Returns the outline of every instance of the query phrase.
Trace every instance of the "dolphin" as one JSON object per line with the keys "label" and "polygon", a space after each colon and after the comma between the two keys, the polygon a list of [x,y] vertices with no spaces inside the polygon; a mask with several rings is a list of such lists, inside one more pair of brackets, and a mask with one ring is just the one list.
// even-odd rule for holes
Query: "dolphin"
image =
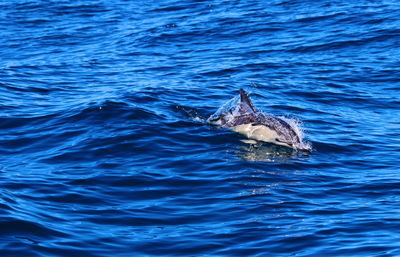
{"label": "dolphin", "polygon": [[240,89],[240,100],[238,104],[232,108],[218,112],[211,116],[208,120],[209,123],[233,130],[242,134],[251,139],[261,142],[265,142],[288,147],[296,150],[307,151],[311,151],[311,146],[307,142],[303,142],[302,135],[298,127],[282,118],[256,110],[248,95],[245,90]]}

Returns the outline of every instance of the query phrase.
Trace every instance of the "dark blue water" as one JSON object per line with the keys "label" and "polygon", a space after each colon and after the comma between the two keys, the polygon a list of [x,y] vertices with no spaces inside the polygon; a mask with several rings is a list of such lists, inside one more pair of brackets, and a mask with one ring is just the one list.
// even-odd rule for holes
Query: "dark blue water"
{"label": "dark blue water", "polygon": [[[30,1],[0,1],[0,253],[4,256],[279,256],[400,256],[400,251],[400,44],[400,6],[397,1],[281,1],[174,1]],[[208,125],[204,121],[224,103],[236,95],[241,87],[249,91],[256,107],[267,112],[300,120],[313,149],[310,154],[301,154],[285,148],[271,145],[249,145],[242,142],[243,137],[237,133]]]}

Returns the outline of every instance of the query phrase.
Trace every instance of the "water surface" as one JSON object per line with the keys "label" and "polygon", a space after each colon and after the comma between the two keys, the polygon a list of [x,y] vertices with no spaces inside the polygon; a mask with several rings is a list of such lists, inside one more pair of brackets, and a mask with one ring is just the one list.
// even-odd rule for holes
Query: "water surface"
{"label": "water surface", "polygon": [[[221,1],[68,1],[0,1],[0,256],[202,256],[400,256],[400,181],[399,174],[400,142],[399,47],[400,5],[395,1]],[[301,121],[307,138],[313,145],[313,153],[304,155],[273,145],[249,145],[241,142],[242,136],[231,131],[211,126],[203,122],[224,103],[236,95],[241,87],[249,91],[256,107],[268,113],[290,117]]]}

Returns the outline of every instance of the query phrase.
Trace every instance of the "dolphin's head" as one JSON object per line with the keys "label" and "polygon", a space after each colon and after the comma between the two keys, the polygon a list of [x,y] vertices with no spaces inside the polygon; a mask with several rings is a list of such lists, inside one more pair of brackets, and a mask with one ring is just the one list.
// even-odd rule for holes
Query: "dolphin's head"
{"label": "dolphin's head", "polygon": [[213,114],[207,119],[207,122],[213,125],[225,127],[234,117],[236,117],[239,107],[239,96],[235,96],[235,97],[231,99],[224,104]]}
{"label": "dolphin's head", "polygon": [[225,124],[225,120],[223,119],[224,115],[222,114],[220,115],[215,115],[208,118],[207,122],[213,125],[219,126],[223,126]]}

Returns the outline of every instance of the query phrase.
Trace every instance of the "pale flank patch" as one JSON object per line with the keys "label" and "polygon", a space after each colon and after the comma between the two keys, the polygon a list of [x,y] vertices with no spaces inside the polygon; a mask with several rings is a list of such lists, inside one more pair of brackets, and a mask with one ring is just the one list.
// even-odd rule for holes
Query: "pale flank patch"
{"label": "pale flank patch", "polygon": [[272,130],[267,127],[262,125],[258,125],[254,126],[250,124],[241,124],[243,125],[239,125],[232,128],[233,130],[240,133],[244,135],[248,138],[250,139],[254,139],[260,141],[272,143],[276,143],[277,134],[276,131]]}
{"label": "pale flank patch", "polygon": [[245,140],[247,139],[244,139],[240,140],[240,141],[246,144],[249,144],[254,145],[258,143],[256,140],[250,140],[252,139]]}

